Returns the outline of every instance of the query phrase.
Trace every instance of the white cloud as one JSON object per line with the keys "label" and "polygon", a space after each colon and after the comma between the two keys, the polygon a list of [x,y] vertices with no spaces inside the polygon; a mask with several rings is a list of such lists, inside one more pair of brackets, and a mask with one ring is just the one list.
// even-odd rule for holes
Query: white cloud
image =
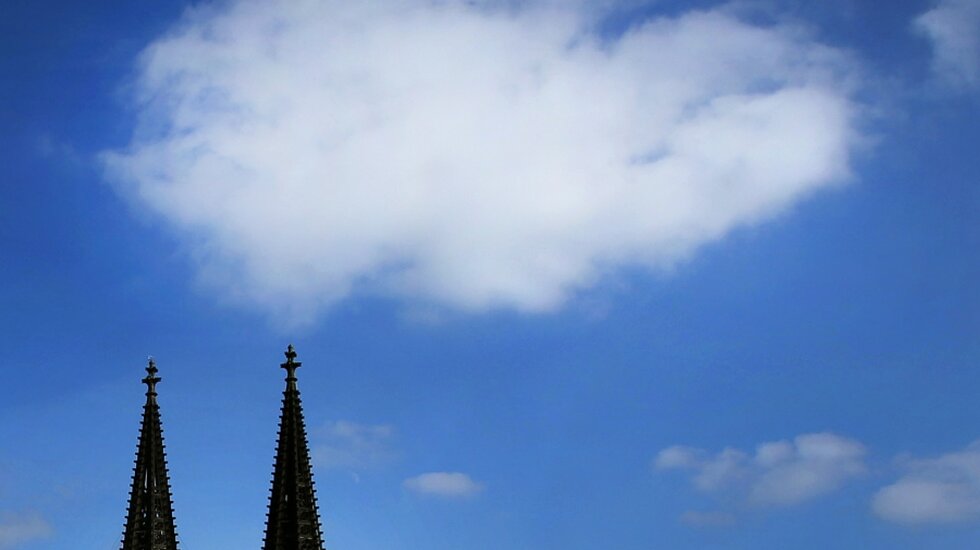
{"label": "white cloud", "polygon": [[422,474],[418,476],[404,480],[403,485],[406,489],[419,494],[448,498],[461,498],[474,496],[483,491],[484,487],[481,483],[475,482],[468,474],[451,472],[432,472]]}
{"label": "white cloud", "polygon": [[389,460],[395,455],[389,444],[395,429],[388,425],[367,425],[344,420],[331,422],[313,433],[312,457],[317,466],[327,468],[362,468],[376,466]]}
{"label": "white cloud", "polygon": [[655,459],[655,466],[660,469],[683,468],[692,468],[697,466],[702,463],[705,453],[701,450],[685,446],[678,445],[662,450]]}
{"label": "white cloud", "polygon": [[0,549],[13,549],[25,543],[48,537],[52,531],[51,526],[40,516],[36,514],[28,514],[26,515],[10,515],[0,516]]}
{"label": "white cloud", "polygon": [[775,506],[793,505],[820,496],[838,489],[851,479],[861,475],[867,470],[864,461],[866,450],[859,442],[830,433],[798,435],[793,441],[781,441],[764,443],[758,446],[753,454],[728,447],[714,456],[704,450],[678,446],[667,448],[660,452],[654,460],[654,466],[659,470],[680,469],[689,471],[695,488],[702,492],[731,494],[737,499],[756,505]]}
{"label": "white cloud", "polygon": [[980,441],[976,441],[963,450],[928,459],[904,459],[900,461],[905,473],[899,480],[877,492],[872,503],[872,509],[879,516],[888,520],[906,523],[938,523],[980,520]]}
{"label": "white cloud", "polygon": [[914,27],[930,39],[933,49],[933,68],[937,75],[946,82],[956,87],[980,87],[980,0],[940,0],[935,7],[918,17],[914,23]]}
{"label": "white cloud", "polygon": [[545,2],[505,9],[461,1],[234,1],[190,11],[181,24],[146,49],[136,76],[138,128],[128,148],[104,153],[107,174],[135,204],[158,214],[176,229],[199,263],[202,278],[233,298],[303,322],[355,292],[395,296],[411,303],[474,311],[503,307],[532,312],[553,310],[621,265],[665,268],[736,227],[772,218],[815,191],[848,178],[858,108],[852,99],[853,66],[842,53],[816,43],[796,26],[754,26],[721,9],[650,20],[619,36],[599,36],[588,3]]}

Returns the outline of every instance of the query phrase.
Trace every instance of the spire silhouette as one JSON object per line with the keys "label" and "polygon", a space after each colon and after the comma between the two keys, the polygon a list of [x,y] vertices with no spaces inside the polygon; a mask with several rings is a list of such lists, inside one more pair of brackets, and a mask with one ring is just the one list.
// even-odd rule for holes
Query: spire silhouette
{"label": "spire silhouette", "polygon": [[286,386],[283,399],[274,470],[263,550],[324,550],[312,473],[311,462],[300,397],[297,385],[296,371],[302,364],[296,360],[296,352],[290,344],[285,353],[287,361],[280,366],[287,371]]}
{"label": "spire silhouette", "polygon": [[176,532],[160,415],[157,399],[156,385],[161,381],[154,361],[151,357],[146,368],[147,375],[142,382],[147,385],[146,400],[144,407],[129,505],[121,546],[121,550],[176,550],[178,546]]}

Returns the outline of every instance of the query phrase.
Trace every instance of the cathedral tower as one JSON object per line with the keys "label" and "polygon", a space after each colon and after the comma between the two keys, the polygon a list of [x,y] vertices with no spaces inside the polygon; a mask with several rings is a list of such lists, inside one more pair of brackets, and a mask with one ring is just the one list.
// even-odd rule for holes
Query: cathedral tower
{"label": "cathedral tower", "polygon": [[296,352],[291,344],[285,353],[287,361],[280,366],[286,370],[286,385],[283,399],[274,470],[263,550],[324,550],[313,479],[311,463],[299,391],[297,387],[296,369],[302,365],[295,360]]}
{"label": "cathedral tower", "polygon": [[144,407],[128,512],[121,545],[121,550],[177,550],[177,541],[171,493],[167,469],[160,414],[157,398],[156,384],[160,382],[154,361],[150,359],[146,370],[148,374],[142,381],[147,385],[146,400]]}

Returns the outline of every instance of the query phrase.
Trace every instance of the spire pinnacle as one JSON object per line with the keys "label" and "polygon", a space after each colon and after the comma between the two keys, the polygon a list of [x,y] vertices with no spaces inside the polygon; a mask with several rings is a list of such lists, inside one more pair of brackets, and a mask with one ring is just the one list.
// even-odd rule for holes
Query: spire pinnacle
{"label": "spire pinnacle", "polygon": [[172,502],[159,407],[156,398],[156,384],[160,381],[154,359],[150,358],[146,367],[147,375],[142,381],[147,385],[146,402],[144,406],[128,510],[120,550],[178,550]]}
{"label": "spire pinnacle", "polygon": [[156,376],[158,370],[156,367],[154,357],[148,357],[148,364],[145,370],[147,371],[148,375],[142,379],[143,383],[147,385],[147,391],[146,395],[149,397],[154,397],[157,395],[156,388],[156,384],[159,383],[162,379]]}
{"label": "spire pinnacle", "polygon": [[285,352],[286,362],[280,366],[287,370],[287,384],[283,396],[279,432],[263,550],[324,550],[307,436],[295,371],[302,364],[296,360],[296,351],[290,344]]}
{"label": "spire pinnacle", "polygon": [[300,367],[302,363],[295,360],[297,354],[292,344],[289,344],[284,354],[286,358],[286,362],[281,364],[281,368],[286,369],[287,373],[286,382],[287,380],[287,389],[291,389],[295,390],[297,381],[296,374],[296,369]]}

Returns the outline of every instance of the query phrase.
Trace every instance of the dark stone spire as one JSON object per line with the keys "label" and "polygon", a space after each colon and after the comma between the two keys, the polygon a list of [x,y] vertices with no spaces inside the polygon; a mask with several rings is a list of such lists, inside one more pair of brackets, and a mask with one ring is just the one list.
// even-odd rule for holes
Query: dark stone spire
{"label": "dark stone spire", "polygon": [[155,363],[151,357],[146,368],[148,374],[143,380],[147,389],[128,512],[121,546],[122,550],[177,550],[177,542],[172,503],[159,408],[157,401],[156,384],[161,381]]}
{"label": "dark stone spire", "polygon": [[263,550],[323,550],[323,545],[307,439],[299,392],[297,386],[296,370],[302,363],[295,361],[296,355],[293,346],[289,345],[285,354],[287,361],[281,365],[287,372],[278,439],[264,544]]}

